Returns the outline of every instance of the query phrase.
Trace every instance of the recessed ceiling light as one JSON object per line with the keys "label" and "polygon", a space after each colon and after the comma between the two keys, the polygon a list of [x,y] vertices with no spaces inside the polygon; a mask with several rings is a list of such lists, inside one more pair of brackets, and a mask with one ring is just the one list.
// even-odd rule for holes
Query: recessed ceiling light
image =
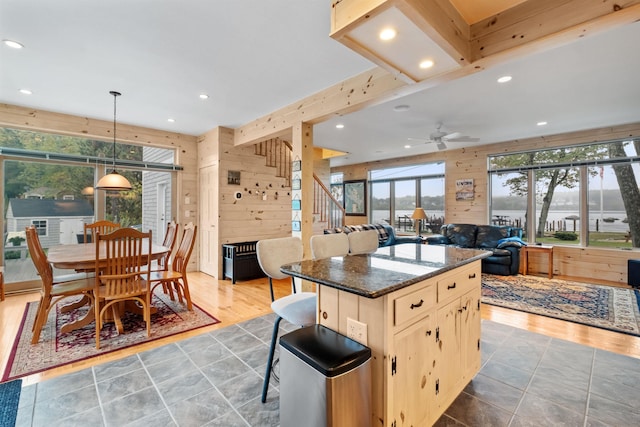
{"label": "recessed ceiling light", "polygon": [[175,121],[175,119],[173,118],[168,118],[167,121],[171,123],[174,123]]}
{"label": "recessed ceiling light", "polygon": [[201,99],[205,100],[209,98],[209,95],[202,93],[204,94],[200,94],[199,97]]}
{"label": "recessed ceiling light", "polygon": [[20,89],[19,92],[26,95],[32,95],[33,92],[31,90],[27,89]]}
{"label": "recessed ceiling light", "polygon": [[337,124],[336,127],[338,129],[342,129],[344,128],[344,124]]}
{"label": "recessed ceiling light", "polygon": [[506,75],[497,79],[497,82],[500,83],[504,83],[508,82],[512,80],[512,76]]}
{"label": "recessed ceiling light", "polygon": [[541,121],[537,123],[537,126],[544,126],[548,124],[546,121]]}
{"label": "recessed ceiling light", "polygon": [[401,104],[403,105],[398,105],[394,107],[393,108],[394,111],[398,112],[402,112],[406,111],[410,109],[410,106],[405,104]]}
{"label": "recessed ceiling light", "polygon": [[16,49],[22,49],[24,46],[20,43],[16,41],[6,39],[2,42],[7,46]]}
{"label": "recessed ceiling light", "polygon": [[395,38],[397,34],[396,30],[392,28],[387,28],[385,29],[384,29],[380,32],[379,37],[381,40],[386,41],[391,40]]}
{"label": "recessed ceiling light", "polygon": [[428,59],[420,62],[419,67],[422,69],[427,69],[433,67],[435,61]]}
{"label": "recessed ceiling light", "polygon": [[403,147],[406,149],[411,148],[411,145],[408,144]]}

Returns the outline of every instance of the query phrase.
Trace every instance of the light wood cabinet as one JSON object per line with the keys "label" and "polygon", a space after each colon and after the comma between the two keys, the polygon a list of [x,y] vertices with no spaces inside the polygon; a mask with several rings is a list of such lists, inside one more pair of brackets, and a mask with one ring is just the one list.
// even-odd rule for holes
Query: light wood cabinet
{"label": "light wood cabinet", "polygon": [[346,335],[348,317],[368,325],[367,344],[372,350],[372,426],[392,427],[432,425],[438,419],[478,371],[480,366],[480,317],[481,269],[479,260],[377,298],[368,298],[322,285],[318,287],[319,319],[321,323]]}

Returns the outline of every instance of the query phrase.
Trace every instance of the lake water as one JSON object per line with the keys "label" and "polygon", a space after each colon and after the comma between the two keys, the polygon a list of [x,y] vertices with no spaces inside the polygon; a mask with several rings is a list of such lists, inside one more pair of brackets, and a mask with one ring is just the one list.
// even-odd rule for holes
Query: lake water
{"label": "lake water", "polygon": [[[629,231],[629,225],[621,221],[626,218],[626,212],[620,211],[604,211],[601,216],[600,212],[591,212],[589,216],[589,227],[590,231],[596,231],[596,221],[598,221],[599,232],[620,232],[625,233]],[[556,222],[556,229],[558,229],[557,222],[562,220],[566,225],[566,231],[573,231],[574,221],[565,218],[573,215],[578,216],[578,211],[559,211],[556,210],[549,212],[547,222]],[[519,220],[524,227],[525,217],[524,212],[520,211],[494,211],[493,214],[503,216],[509,221]],[[388,220],[388,211],[373,211],[372,223]],[[444,217],[444,211],[428,211],[427,215],[430,219],[432,216],[439,217]],[[398,210],[395,215],[400,216],[405,215],[411,217],[413,210]],[[604,222],[601,218],[616,218],[615,222]],[[580,227],[580,220],[575,221],[576,230],[578,231]]]}

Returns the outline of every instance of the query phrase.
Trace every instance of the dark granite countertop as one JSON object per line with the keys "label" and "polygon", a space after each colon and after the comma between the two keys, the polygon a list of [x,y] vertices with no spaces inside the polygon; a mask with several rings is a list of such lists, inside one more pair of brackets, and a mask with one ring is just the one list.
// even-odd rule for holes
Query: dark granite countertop
{"label": "dark granite countertop", "polygon": [[380,248],[374,254],[337,257],[315,260],[307,260],[297,263],[281,266],[281,272],[368,298],[376,298],[480,259],[490,256],[491,252],[472,249],[465,249],[445,246],[414,244],[409,243]]}

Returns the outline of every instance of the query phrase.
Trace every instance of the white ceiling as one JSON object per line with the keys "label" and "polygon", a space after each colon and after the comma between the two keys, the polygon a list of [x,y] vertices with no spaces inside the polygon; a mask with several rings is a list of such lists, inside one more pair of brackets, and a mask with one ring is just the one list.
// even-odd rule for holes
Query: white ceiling
{"label": "white ceiling", "polygon": [[[371,63],[329,37],[330,0],[154,0],[93,2],[77,0],[0,0],[0,38],[20,41],[26,48],[17,51],[0,45],[0,102],[105,120],[113,119],[113,100],[108,92],[115,89],[124,95],[118,99],[118,122],[199,136],[217,126],[237,127],[373,67]],[[345,158],[332,159],[333,166],[437,151],[436,146],[406,139],[427,137],[441,121],[443,130],[479,138],[481,144],[640,121],[640,48],[640,22],[607,33],[588,37],[577,42],[493,68],[426,91],[328,121],[314,126],[314,144],[351,153]],[[513,81],[499,86],[495,80],[503,74],[513,75]],[[411,106],[407,112],[394,112],[393,107],[402,103]],[[450,141],[451,149],[470,144]],[[34,91],[28,96],[18,93],[22,87]],[[208,101],[197,98],[200,93],[208,93]],[[541,120],[549,122],[544,128],[535,125]],[[337,123],[344,123],[345,129],[336,130]]]}

